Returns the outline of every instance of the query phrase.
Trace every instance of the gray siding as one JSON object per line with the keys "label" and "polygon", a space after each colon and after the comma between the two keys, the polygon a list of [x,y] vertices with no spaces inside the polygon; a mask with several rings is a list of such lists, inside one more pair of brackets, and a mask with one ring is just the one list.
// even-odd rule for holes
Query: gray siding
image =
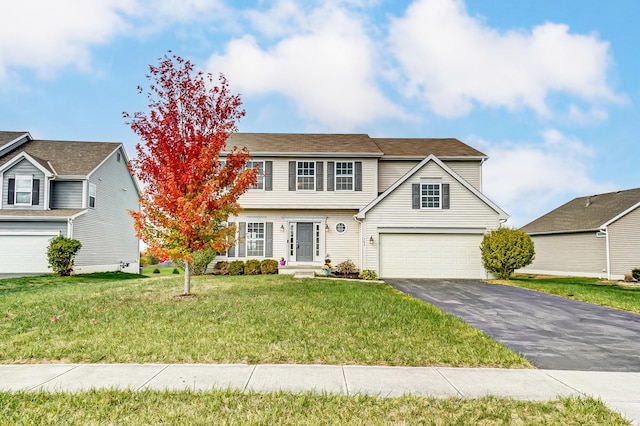
{"label": "gray siding", "polygon": [[640,209],[639,207],[610,225],[608,229],[609,233],[610,243],[611,273],[622,278],[625,274],[629,274],[633,268],[640,268]]}
{"label": "gray siding", "polygon": [[[4,172],[2,183],[2,199],[1,201],[3,210],[4,209],[35,210],[45,210],[44,201],[44,196],[45,192],[44,190],[45,178],[43,173],[36,167],[28,161],[23,159],[15,165]],[[30,175],[34,177],[34,179],[40,179],[39,204],[34,206],[16,206],[7,204],[8,188],[10,178],[15,178],[16,175]]]}
{"label": "gray siding", "polygon": [[549,235],[532,235],[535,249],[535,258],[531,265],[521,271],[524,272],[562,275],[591,276],[606,277],[606,239],[596,237],[596,231],[578,233]]}
{"label": "gray siding", "polygon": [[66,235],[67,231],[67,221],[51,221],[47,222],[37,221],[0,221],[0,232],[5,233],[11,233],[15,232],[24,233],[34,232],[39,233],[49,233]]}
{"label": "gray siding", "polygon": [[[419,163],[417,160],[381,160],[378,164],[378,191],[383,192],[387,189]],[[478,161],[445,161],[446,165],[468,182],[477,190],[482,191],[481,178],[481,163]]]}
{"label": "gray siding", "polygon": [[[122,158],[119,163],[114,152],[90,177],[89,182],[96,185],[96,207],[88,209],[87,213],[77,218],[73,226],[73,238],[80,240],[83,245],[76,258],[76,271],[91,270],[91,267],[100,266],[118,265],[121,260],[136,265],[139,261],[139,242],[134,232],[133,221],[127,210],[138,210],[138,196],[132,179]],[[87,192],[84,196],[88,198],[88,185],[84,188]]]}
{"label": "gray siding", "polygon": [[51,184],[50,207],[53,209],[73,209],[82,208],[83,183],[79,181],[52,181]]}

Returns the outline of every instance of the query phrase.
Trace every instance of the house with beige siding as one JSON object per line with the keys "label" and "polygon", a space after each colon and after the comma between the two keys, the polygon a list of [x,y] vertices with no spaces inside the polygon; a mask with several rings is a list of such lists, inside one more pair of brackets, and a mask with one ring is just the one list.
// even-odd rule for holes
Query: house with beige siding
{"label": "house with beige siding", "polygon": [[532,264],[521,272],[562,275],[598,277],[610,279],[623,279],[625,274],[630,274],[632,269],[640,267],[640,188],[632,189],[576,198],[526,225],[522,229],[530,235],[535,245],[535,258]]}
{"label": "house with beige siding", "polygon": [[334,265],[349,259],[361,270],[374,270],[380,277],[435,278],[485,278],[487,274],[482,265],[479,247],[484,233],[499,227],[509,216],[482,193],[482,167],[488,156],[456,139],[411,139],[373,138],[365,134],[288,134],[236,133],[229,139],[228,146],[247,147],[260,171],[257,184],[240,198],[241,214],[230,219],[237,227],[237,244],[216,260],[285,258],[289,271],[299,267],[320,269],[328,256]]}
{"label": "house with beige siding", "polygon": [[46,251],[52,237],[62,235],[79,240],[83,244],[75,259],[74,272],[79,273],[110,271],[124,271],[137,273],[139,269],[139,241],[135,234],[129,210],[138,210],[138,186],[128,170],[126,153],[121,143],[36,140],[27,132],[0,132],[0,273],[49,273]]}

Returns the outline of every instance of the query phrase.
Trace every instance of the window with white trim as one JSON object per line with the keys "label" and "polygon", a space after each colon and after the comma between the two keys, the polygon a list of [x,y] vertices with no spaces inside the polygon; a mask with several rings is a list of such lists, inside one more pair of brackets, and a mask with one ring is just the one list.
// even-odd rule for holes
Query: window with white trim
{"label": "window with white trim", "polygon": [[265,222],[248,222],[247,225],[246,237],[246,241],[247,257],[259,257],[264,256],[265,240]]}
{"label": "window with white trim", "polygon": [[91,208],[95,208],[96,202],[96,195],[97,191],[96,186],[97,185],[89,183],[89,207]]}
{"label": "window with white trim", "polygon": [[315,190],[315,184],[316,180],[315,175],[315,161],[297,161],[297,170],[296,174],[297,184],[297,190]]}
{"label": "window with white trim", "polygon": [[335,190],[338,191],[344,190],[345,191],[349,191],[353,190],[354,172],[354,163],[351,161],[343,162],[345,161],[336,161],[335,164]]}
{"label": "window with white trim", "polygon": [[31,205],[32,203],[33,177],[25,175],[15,175],[15,205]]}
{"label": "window with white trim", "polygon": [[440,183],[421,183],[421,207],[427,209],[437,209],[441,208],[441,196],[442,192]]}
{"label": "window with white trim", "polygon": [[341,234],[345,233],[347,229],[346,224],[342,222],[338,222],[335,226],[335,229],[337,233]]}
{"label": "window with white trim", "polygon": [[264,161],[248,161],[246,167],[249,169],[253,169],[257,164],[259,168],[256,178],[256,184],[249,187],[252,189],[264,189],[264,176],[265,170]]}

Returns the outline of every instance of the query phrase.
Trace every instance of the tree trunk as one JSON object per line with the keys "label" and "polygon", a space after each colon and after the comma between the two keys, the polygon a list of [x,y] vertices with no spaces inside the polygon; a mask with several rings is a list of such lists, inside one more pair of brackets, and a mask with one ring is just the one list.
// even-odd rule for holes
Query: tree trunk
{"label": "tree trunk", "polygon": [[190,289],[191,267],[190,262],[185,260],[185,264],[184,285],[184,295],[189,295],[190,293]]}

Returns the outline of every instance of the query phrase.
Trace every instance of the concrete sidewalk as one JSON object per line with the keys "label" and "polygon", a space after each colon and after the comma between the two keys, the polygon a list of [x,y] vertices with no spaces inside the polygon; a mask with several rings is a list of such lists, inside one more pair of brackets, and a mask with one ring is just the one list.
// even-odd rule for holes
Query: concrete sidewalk
{"label": "concrete sidewalk", "polygon": [[295,392],[311,391],[348,394],[362,393],[386,397],[407,394],[438,397],[458,396],[471,398],[490,395],[526,400],[549,400],[559,396],[584,395],[598,398],[636,424],[640,426],[640,373],[518,369],[360,366],[261,364],[257,365],[235,364],[46,364],[28,365],[0,365],[0,390],[16,390],[77,391],[95,388],[197,390],[220,389],[239,389],[248,391],[265,392],[281,390]]}

